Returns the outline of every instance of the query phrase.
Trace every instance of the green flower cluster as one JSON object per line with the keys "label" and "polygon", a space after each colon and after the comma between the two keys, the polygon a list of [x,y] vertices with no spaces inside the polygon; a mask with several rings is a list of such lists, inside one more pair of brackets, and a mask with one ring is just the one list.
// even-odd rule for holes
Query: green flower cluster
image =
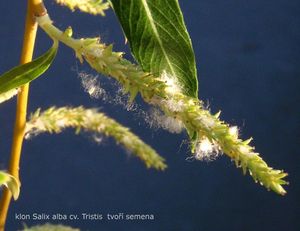
{"label": "green flower cluster", "polygon": [[123,53],[119,52],[112,52],[113,45],[106,46],[105,44],[100,43],[99,39],[83,39],[81,48],[76,51],[77,56],[83,61],[82,57],[89,63],[91,67],[100,73],[115,78],[118,82],[122,84],[125,93],[129,92],[130,96],[129,100],[131,103],[139,92],[141,94],[145,101],[151,100],[154,95],[158,95],[164,97],[163,93],[164,91],[165,83],[158,78],[149,73],[145,73],[139,66],[133,64],[127,60],[123,59],[122,56]]}
{"label": "green flower cluster", "polygon": [[[259,156],[249,144],[252,139],[249,139],[244,141],[238,138],[238,133],[232,132],[234,129],[219,118],[220,113],[213,115],[207,110],[203,106],[201,102],[197,100],[184,95],[180,93],[177,93],[168,100],[155,99],[155,104],[159,106],[164,112],[175,117],[179,120],[183,122],[189,134],[196,134],[197,138],[192,142],[195,142],[194,148],[196,147],[198,142],[205,137],[212,143],[218,144],[220,150],[228,156],[235,162],[236,166],[242,168],[244,174],[248,171],[255,181],[259,181],[264,186],[268,189],[270,189],[282,195],[286,193],[282,186],[288,183],[282,179],[288,175],[280,170],[275,170],[268,166],[264,160]],[[176,105],[177,109],[174,109],[174,105]],[[179,108],[178,105],[182,105]]]}
{"label": "green flower cluster", "polygon": [[105,16],[105,15],[104,11],[108,9],[109,9],[110,6],[108,2],[103,2],[103,0],[56,0],[57,3],[63,5],[67,6],[69,8],[73,11],[77,8],[81,11],[95,15],[101,14],[99,15]]}
{"label": "green flower cluster", "polygon": [[213,115],[205,108],[200,100],[184,95],[173,77],[164,72],[162,76],[153,76],[152,74],[143,72],[140,67],[122,58],[122,53],[118,52],[113,52],[111,45],[107,46],[98,39],[75,39],[71,38],[70,33],[62,32],[53,25],[48,15],[37,18],[40,26],[52,37],[64,43],[75,50],[76,55],[82,62],[84,59],[96,70],[100,73],[115,78],[131,96],[132,101],[139,92],[145,101],[159,108],[168,116],[174,118],[174,122],[183,123],[191,139],[191,143],[192,151],[197,159],[202,159],[211,152],[221,151],[231,158],[236,163],[237,167],[242,167],[244,174],[248,169],[255,181],[259,181],[262,185],[282,195],[286,193],[282,186],[287,183],[283,178],[288,175],[280,170],[275,170],[268,166],[249,144],[251,139],[244,141],[238,138],[237,129],[235,129],[219,119],[219,113]]}
{"label": "green flower cluster", "polygon": [[148,168],[154,168],[158,170],[162,170],[166,168],[163,158],[156,153],[151,147],[143,142],[139,137],[134,134],[127,128],[118,123],[114,120],[99,112],[95,109],[86,109],[82,107],[71,108],[65,107],[58,108],[52,107],[42,112],[39,110],[32,114],[30,119],[26,125],[26,134],[25,138],[29,138],[31,136],[45,132],[54,133],[60,133],[63,129],[71,127],[76,129],[76,133],[78,133],[82,130],[92,132],[114,138],[117,143],[122,145],[129,151],[142,160]]}

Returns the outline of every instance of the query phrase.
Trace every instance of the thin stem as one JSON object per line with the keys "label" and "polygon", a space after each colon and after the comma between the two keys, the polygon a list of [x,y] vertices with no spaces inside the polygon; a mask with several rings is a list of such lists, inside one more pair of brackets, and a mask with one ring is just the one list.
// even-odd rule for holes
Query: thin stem
{"label": "thin stem", "polygon": [[42,16],[44,17],[37,17],[37,22],[38,22],[40,27],[51,37],[58,40],[66,45],[76,51],[81,48],[82,44],[82,41],[79,39],[75,39],[67,34],[67,33],[62,31],[53,25],[51,20],[49,16],[47,15]]}
{"label": "thin stem", "polygon": [[[18,94],[15,123],[13,139],[11,151],[11,156],[9,166],[9,173],[19,180],[19,165],[22,147],[25,129],[26,119],[26,115],[28,99],[29,85],[27,84],[20,88],[20,92]],[[34,15],[43,15],[45,12],[43,7],[42,0],[28,0],[27,5],[27,9],[25,26],[25,30],[23,42],[23,47],[21,55],[20,63],[23,64],[31,61],[33,53],[35,42],[37,27],[37,23],[35,22]],[[12,195],[8,189],[4,189],[0,203],[0,231],[4,230],[7,214],[9,207]]]}

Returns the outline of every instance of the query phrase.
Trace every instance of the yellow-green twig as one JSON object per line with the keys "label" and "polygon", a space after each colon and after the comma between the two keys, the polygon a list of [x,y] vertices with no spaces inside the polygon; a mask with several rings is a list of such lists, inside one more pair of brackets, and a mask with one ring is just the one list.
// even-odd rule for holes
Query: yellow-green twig
{"label": "yellow-green twig", "polygon": [[[28,99],[29,85],[27,84],[20,88],[18,95],[17,103],[15,124],[14,131],[9,168],[9,173],[13,176],[19,181],[19,166],[22,147],[25,129],[27,105]],[[21,55],[20,63],[23,64],[31,61],[33,53],[36,35],[37,27],[34,17],[34,15],[43,15],[45,12],[45,8],[43,7],[42,0],[28,0],[25,26],[25,30],[23,42],[23,47]],[[4,189],[0,203],[0,231],[4,230],[7,214],[9,207],[12,195],[10,191],[6,189]]]}

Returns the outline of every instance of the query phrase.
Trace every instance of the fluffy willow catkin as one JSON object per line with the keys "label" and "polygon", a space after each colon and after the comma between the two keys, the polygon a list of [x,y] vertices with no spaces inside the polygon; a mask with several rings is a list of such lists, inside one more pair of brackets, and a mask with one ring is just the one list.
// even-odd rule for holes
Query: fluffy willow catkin
{"label": "fluffy willow catkin", "polygon": [[95,15],[101,14],[99,15],[105,16],[105,10],[109,9],[110,6],[108,2],[103,2],[103,0],[56,0],[57,3],[65,6],[69,8],[73,11],[76,9],[78,9],[83,12]]}
{"label": "fluffy willow catkin", "polygon": [[77,133],[82,130],[92,132],[114,138],[117,143],[125,147],[125,149],[129,151],[142,160],[148,168],[154,168],[160,170],[162,170],[166,168],[163,158],[156,153],[151,147],[143,142],[139,137],[134,134],[127,128],[118,123],[114,120],[99,112],[95,109],[86,109],[82,107],[71,108],[67,107],[55,108],[57,107],[52,107],[42,112],[39,110],[32,114],[30,119],[26,125],[26,134],[25,139],[35,135],[46,132],[53,133],[59,133],[68,128],[75,128]]}
{"label": "fluffy willow catkin", "polygon": [[[92,68],[105,75],[116,79],[130,95],[130,99],[133,100],[139,92],[143,99],[147,102],[159,108],[168,116],[174,118],[174,122],[182,123],[192,138],[192,151],[197,159],[206,159],[209,150],[216,150],[224,153],[234,161],[237,167],[242,167],[244,174],[248,170],[253,179],[262,185],[282,195],[286,193],[282,185],[287,184],[283,178],[288,175],[280,170],[275,170],[268,166],[249,144],[251,139],[244,141],[238,138],[237,132],[232,132],[234,128],[219,119],[219,113],[213,115],[205,108],[200,100],[184,95],[180,89],[180,85],[176,81],[176,79],[165,72],[160,76],[155,76],[150,73],[145,73],[138,65],[134,64],[123,58],[121,52],[113,52],[112,45],[106,45],[100,42],[100,38],[73,39],[69,30],[63,32],[54,26],[48,15],[36,18],[42,29],[53,38],[62,42],[73,49],[80,61],[86,60]],[[203,141],[214,146],[213,148],[206,145],[202,145]]]}

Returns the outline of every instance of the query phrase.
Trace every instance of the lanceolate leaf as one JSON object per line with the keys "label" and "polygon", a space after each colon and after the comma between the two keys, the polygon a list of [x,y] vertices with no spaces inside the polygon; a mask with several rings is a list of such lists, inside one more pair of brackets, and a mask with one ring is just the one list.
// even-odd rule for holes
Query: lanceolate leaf
{"label": "lanceolate leaf", "polygon": [[20,86],[30,82],[38,77],[42,74],[48,69],[56,55],[58,46],[58,41],[54,41],[54,43],[52,47],[45,53],[36,59],[31,62],[18,66],[12,69],[0,76],[0,94],[1,94],[10,90],[13,89],[20,87]]}
{"label": "lanceolate leaf", "polygon": [[20,190],[20,184],[18,180],[11,175],[5,172],[1,171],[0,172],[0,186],[3,185],[7,187],[11,192],[15,201],[18,198]]}
{"label": "lanceolate leaf", "polygon": [[189,96],[197,97],[198,86],[194,53],[190,38],[186,29],[181,11],[177,0],[111,0],[114,9],[122,26],[124,32],[130,44],[131,50],[134,56],[145,72],[150,72],[155,75],[160,75],[165,71],[170,75],[175,77],[182,86],[184,93]]}

